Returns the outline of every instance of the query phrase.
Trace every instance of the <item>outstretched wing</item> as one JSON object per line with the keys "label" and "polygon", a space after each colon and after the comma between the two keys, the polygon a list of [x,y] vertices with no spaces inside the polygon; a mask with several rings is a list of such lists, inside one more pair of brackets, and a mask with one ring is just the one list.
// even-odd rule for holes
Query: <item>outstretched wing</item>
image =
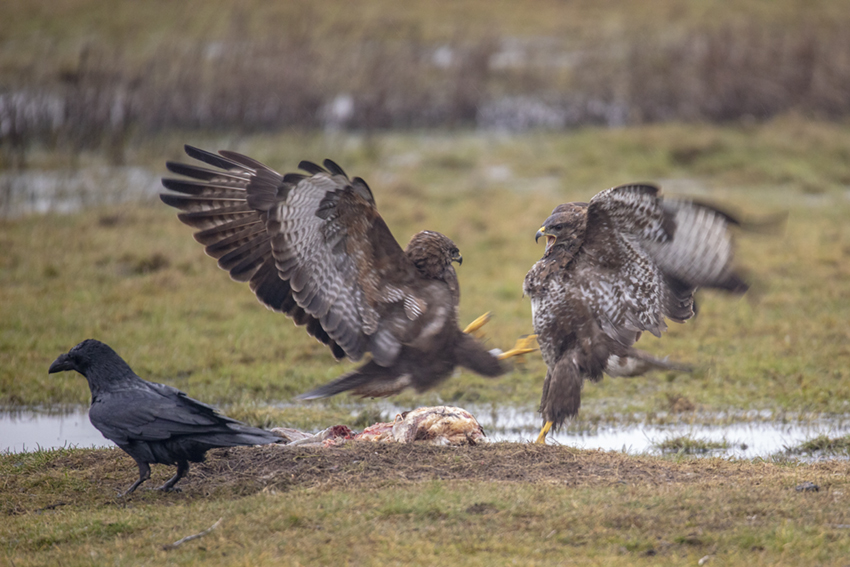
{"label": "outstretched wing", "polygon": [[616,187],[597,194],[588,205],[587,230],[581,255],[576,267],[576,283],[592,305],[604,332],[624,345],[631,345],[642,330],[658,335],[666,328],[665,317],[680,323],[694,315],[693,292],[700,287],[713,287],[735,292],[744,292],[748,286],[732,267],[733,250],[729,224],[739,224],[734,217],[710,206],[682,199],[663,199],[655,185],[634,184]]}
{"label": "outstretched wing", "polygon": [[192,178],[188,180],[163,179],[164,186],[183,195],[162,194],[163,202],[186,211],[178,216],[183,223],[202,229],[194,236],[234,279],[248,282],[261,302],[292,317],[296,323],[306,325],[309,333],[330,346],[335,356],[359,360],[367,350],[378,364],[387,365],[397,356],[402,344],[420,328],[429,298],[422,297],[417,272],[379,215],[369,186],[360,178],[349,179],[338,165],[326,159],[324,168],[306,161],[298,166],[309,174],[281,175],[253,159],[231,152],[210,153],[187,146],[187,154],[224,171],[168,162],[168,170]]}

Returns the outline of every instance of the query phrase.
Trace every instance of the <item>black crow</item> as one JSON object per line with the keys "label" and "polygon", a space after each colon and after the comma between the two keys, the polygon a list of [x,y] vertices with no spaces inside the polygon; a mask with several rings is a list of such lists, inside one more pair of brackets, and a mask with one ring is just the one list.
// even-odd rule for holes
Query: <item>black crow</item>
{"label": "black crow", "polygon": [[135,460],[139,469],[139,478],[122,496],[129,494],[150,477],[150,463],[177,465],[177,473],[158,490],[170,491],[188,471],[190,462],[203,462],[207,451],[213,448],[281,442],[281,438],[267,431],[249,426],[220,414],[212,407],[189,397],[184,393],[170,386],[149,382],[138,377],[124,360],[107,345],[92,338],[79,343],[66,354],[61,354],[50,366],[49,373],[74,370],[86,377],[93,398],[89,412],[90,422],[108,439],[115,443]]}

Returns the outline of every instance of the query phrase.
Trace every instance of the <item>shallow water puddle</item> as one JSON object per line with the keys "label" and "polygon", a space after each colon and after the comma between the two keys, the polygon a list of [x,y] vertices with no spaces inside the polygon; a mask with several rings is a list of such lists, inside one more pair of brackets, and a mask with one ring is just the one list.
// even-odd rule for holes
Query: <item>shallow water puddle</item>
{"label": "shallow water puddle", "polygon": [[111,442],[104,438],[101,433],[92,426],[89,420],[87,408],[57,415],[28,411],[0,413],[0,452],[27,452],[39,449],[48,449],[74,446],[81,447],[92,447],[115,446]]}
{"label": "shallow water puddle", "polygon": [[[621,451],[633,454],[662,454],[660,443],[681,437],[698,442],[707,442],[711,447],[691,452],[698,456],[713,456],[743,458],[769,457],[822,435],[834,438],[850,434],[850,416],[839,417],[780,422],[767,420],[731,421],[722,424],[676,423],[663,425],[634,423],[621,424],[607,423],[590,427],[585,423],[574,424],[548,437],[550,443],[557,443],[583,449],[599,449],[607,451]],[[0,452],[20,452],[63,447],[94,447],[113,446],[90,424],[85,408],[57,415],[26,411],[0,413]],[[539,415],[533,411],[516,408],[502,408],[466,407],[476,416],[491,441],[529,442],[536,438],[540,422]],[[383,405],[385,418],[389,420],[401,410]],[[836,458],[825,454],[824,458]]]}
{"label": "shallow water puddle", "polygon": [[[668,441],[682,438],[712,446],[705,451],[698,449],[688,452],[697,456],[713,456],[743,458],[770,457],[819,436],[839,437],[850,434],[850,416],[779,421],[770,419],[770,412],[745,412],[736,420],[727,415],[715,414],[699,415],[701,422],[690,423],[671,419],[672,423],[662,425],[642,423],[633,419],[626,423],[608,422],[595,425],[580,422],[570,424],[560,431],[547,435],[548,442],[584,449],[599,449],[607,451],[620,451],[632,454],[649,454],[676,453],[677,449],[662,451],[661,445]],[[483,408],[467,408],[474,414],[492,441],[534,442],[542,424],[539,414],[534,411],[517,408],[500,408],[496,411]]]}

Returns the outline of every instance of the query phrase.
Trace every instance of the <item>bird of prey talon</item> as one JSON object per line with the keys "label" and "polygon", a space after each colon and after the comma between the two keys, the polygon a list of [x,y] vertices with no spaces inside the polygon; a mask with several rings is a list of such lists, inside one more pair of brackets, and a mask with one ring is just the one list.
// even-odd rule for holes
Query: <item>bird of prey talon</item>
{"label": "bird of prey talon", "polygon": [[128,496],[151,477],[150,463],[177,465],[177,473],[158,489],[165,492],[180,491],[174,486],[189,471],[189,462],[203,462],[207,451],[214,448],[277,443],[283,441],[280,437],[262,429],[252,427],[218,413],[214,408],[189,397],[184,393],[170,386],[146,381],[137,376],[125,361],[108,345],[93,339],[86,339],[56,359],[49,368],[49,373],[74,370],[86,377],[92,396],[89,418],[93,426],[136,461],[140,477],[121,496]]}
{"label": "bird of prey talon", "polygon": [[532,335],[528,335],[518,338],[513,348],[499,355],[498,358],[502,360],[509,358],[531,353],[540,349],[536,346],[537,340],[537,335],[533,334]]}
{"label": "bird of prey talon", "polygon": [[553,425],[553,421],[546,421],[543,426],[535,442],[535,443],[540,444],[546,444],[546,436],[551,429]]}
{"label": "bird of prey talon", "polygon": [[403,250],[379,214],[370,187],[359,177],[349,178],[338,164],[326,159],[322,166],[303,160],[298,167],[306,173],[281,174],[247,156],[225,150],[215,154],[186,145],[186,154],[212,167],[167,162],[167,168],[184,179],[163,179],[163,186],[174,192],[160,195],[163,202],[182,211],[177,218],[196,229],[195,238],[234,280],[248,283],[261,303],[287,316],[330,349],[335,358],[359,361],[368,353],[372,357],[361,366],[330,383],[303,394],[300,399],[324,398],[346,391],[365,397],[390,396],[410,387],[421,393],[447,379],[458,365],[489,378],[499,376],[509,369],[471,335],[458,328],[459,285],[453,263],[463,263],[458,247],[445,235],[427,230],[415,234]]}
{"label": "bird of prey talon", "polygon": [[491,312],[486,312],[477,318],[468,325],[462,332],[469,334],[473,334],[480,329],[491,320]]}
{"label": "bird of prey talon", "polygon": [[665,318],[682,323],[695,315],[694,292],[699,288],[715,288],[739,295],[749,287],[732,265],[733,249],[729,226],[760,228],[776,222],[747,223],[713,206],[683,199],[661,197],[659,187],[649,184],[629,184],[602,191],[586,203],[568,203],[557,206],[536,233],[535,239],[546,237],[545,254],[529,271],[524,282],[524,294],[531,298],[533,324],[547,369],[540,408],[544,423],[536,442],[544,443],[549,430],[558,428],[579,411],[582,386],[585,380],[599,381],[604,373],[626,375],[652,368],[686,370],[680,365],[656,358],[633,347],[643,330],[659,336],[666,328]]}

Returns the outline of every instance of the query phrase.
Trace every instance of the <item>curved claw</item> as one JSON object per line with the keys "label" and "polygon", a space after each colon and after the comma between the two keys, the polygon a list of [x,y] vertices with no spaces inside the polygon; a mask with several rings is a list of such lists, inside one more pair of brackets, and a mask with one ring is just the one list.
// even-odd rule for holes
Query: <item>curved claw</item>
{"label": "curved claw", "polygon": [[535,443],[540,444],[546,444],[546,441],[545,441],[547,433],[552,429],[553,423],[552,421],[547,421],[543,426]]}
{"label": "curved claw", "polygon": [[486,324],[490,320],[491,316],[491,312],[487,312],[480,316],[472,322],[464,329],[463,333],[472,333],[478,330]]}
{"label": "curved claw", "polygon": [[518,339],[513,348],[501,354],[497,357],[500,361],[511,357],[527,354],[539,350],[539,348],[536,344],[537,334],[533,334],[531,335],[523,336]]}

